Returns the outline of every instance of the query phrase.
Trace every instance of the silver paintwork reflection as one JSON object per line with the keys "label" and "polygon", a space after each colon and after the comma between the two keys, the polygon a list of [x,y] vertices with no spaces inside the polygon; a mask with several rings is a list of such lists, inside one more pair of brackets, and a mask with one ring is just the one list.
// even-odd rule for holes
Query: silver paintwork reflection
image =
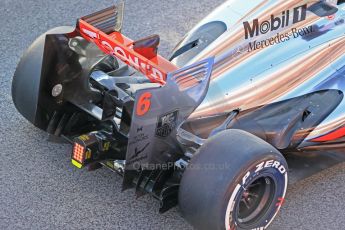
{"label": "silver paintwork reflection", "polygon": [[[211,21],[222,21],[227,24],[228,30],[188,63],[192,63],[210,56],[215,56],[215,64],[209,91],[204,101],[190,117],[189,121],[231,111],[238,108],[245,110],[258,106],[280,101],[324,89],[337,89],[345,92],[345,78],[344,74],[345,56],[345,5],[338,6],[339,10],[334,18],[321,18],[308,11],[306,20],[245,41],[243,24],[245,20],[250,22],[257,17],[260,21],[269,20],[271,15],[280,15],[282,11],[306,4],[309,6],[318,1],[304,1],[288,0],[284,1],[270,0],[253,0],[249,1],[237,0],[229,0],[222,5],[197,25],[190,33],[194,32],[198,27]],[[306,139],[307,141],[345,125],[345,99]],[[278,33],[282,34],[291,32],[292,28],[301,29],[309,27],[313,26],[314,32],[309,35],[296,37],[284,42],[248,52],[249,43],[255,40],[260,41],[273,37]]]}

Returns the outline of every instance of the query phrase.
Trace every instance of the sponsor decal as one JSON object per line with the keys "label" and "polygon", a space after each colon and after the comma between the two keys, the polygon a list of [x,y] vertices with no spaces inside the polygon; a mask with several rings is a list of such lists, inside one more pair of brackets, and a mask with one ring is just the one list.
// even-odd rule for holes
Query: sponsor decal
{"label": "sponsor decal", "polygon": [[112,41],[89,28],[81,28],[86,25],[80,25],[81,29],[81,33],[89,39],[90,39],[100,48],[106,53],[114,56],[120,59],[137,70],[145,74],[149,78],[154,81],[159,82],[163,82],[166,76],[162,71],[155,67],[149,64],[149,62],[138,55],[136,55],[133,50],[132,52],[125,48],[123,46]]}
{"label": "sponsor decal", "polygon": [[131,165],[134,163],[147,159],[148,155],[147,157],[148,146],[152,143],[148,142],[149,137],[144,131],[144,127],[142,126],[140,126],[136,128],[136,135],[130,138],[129,143],[129,145],[135,145],[134,150],[132,148],[131,153],[132,154],[129,154],[130,157],[128,161],[127,160],[127,165]]}
{"label": "sponsor decal", "polygon": [[[257,165],[256,164],[256,168],[255,173],[259,173],[262,170],[266,168],[274,168],[278,169],[279,172],[284,175],[287,171],[284,165],[282,164],[278,161],[272,160],[267,160],[269,161],[264,161]],[[244,186],[246,184],[247,180],[251,175],[251,171],[249,171],[243,176],[242,181],[242,186]]]}
{"label": "sponsor decal", "polygon": [[273,37],[271,37],[267,39],[259,41],[255,40],[253,42],[249,42],[248,51],[249,52],[256,50],[262,49],[267,47],[282,43],[290,40],[291,39],[295,39],[299,37],[303,37],[308,35],[314,32],[314,29],[312,25],[311,26],[305,27],[299,29],[297,28],[293,28],[288,32],[283,34],[279,33],[278,33]]}
{"label": "sponsor decal", "polygon": [[138,128],[137,126],[137,132],[135,136],[131,137],[129,141],[129,145],[133,145],[146,140],[150,137],[144,132],[144,128],[143,126],[139,126]]}
{"label": "sponsor decal", "polygon": [[[299,6],[297,7],[292,10],[287,10],[282,12],[282,14],[278,16],[272,15],[271,14],[270,20],[267,20],[260,22],[259,19],[254,19],[252,23],[251,23],[247,21],[243,22],[243,24],[245,32],[245,39],[253,38],[253,37],[268,33],[279,29],[282,28],[290,26],[291,24],[295,24],[305,20],[306,18],[307,8],[307,4],[303,4],[305,5]],[[290,16],[290,15],[293,15],[291,21]]]}
{"label": "sponsor decal", "polygon": [[260,171],[265,168],[274,168],[278,169],[278,170],[281,174],[285,174],[287,171],[284,165],[282,165],[279,161],[269,160],[270,161],[266,161],[261,163],[256,166],[255,174],[256,173]]}
{"label": "sponsor decal", "polygon": [[151,143],[146,143],[146,144],[145,146],[141,148],[135,147],[135,151],[132,157],[130,158],[131,160],[137,157],[147,149],[147,148],[150,144]]}
{"label": "sponsor decal", "polygon": [[139,133],[139,134],[135,136],[132,138],[131,139],[129,143],[129,145],[137,144],[138,143],[148,139],[148,135],[144,133]]}
{"label": "sponsor decal", "polygon": [[164,138],[169,136],[176,126],[176,124],[178,116],[178,110],[175,110],[175,111],[165,114],[159,117],[155,133],[155,136]]}
{"label": "sponsor decal", "polygon": [[252,39],[259,36],[279,30],[283,28],[289,28],[285,33],[279,33],[279,32],[272,36],[262,40],[251,40],[248,44],[248,46],[242,47],[240,53],[245,52],[249,52],[254,51],[278,44],[286,42],[292,39],[294,39],[307,36],[316,31],[313,25],[308,26],[299,28],[295,27],[290,28],[289,27],[306,20],[307,12],[307,4],[305,4],[294,8],[284,11],[279,15],[271,15],[269,20],[259,21],[259,19],[255,19],[251,22],[247,21],[243,22],[245,33],[245,39]]}
{"label": "sponsor decal", "polygon": [[144,131],[143,130],[143,126],[141,126],[137,128],[137,133]]}

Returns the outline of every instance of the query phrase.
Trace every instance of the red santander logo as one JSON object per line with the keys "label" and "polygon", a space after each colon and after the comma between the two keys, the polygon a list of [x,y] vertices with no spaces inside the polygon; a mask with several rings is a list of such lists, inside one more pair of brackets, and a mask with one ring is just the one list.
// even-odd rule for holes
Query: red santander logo
{"label": "red santander logo", "polygon": [[151,65],[148,60],[143,59],[135,55],[135,53],[130,51],[129,48],[119,45],[118,46],[116,42],[112,41],[98,33],[87,28],[81,28],[82,35],[86,36],[88,40],[92,40],[100,49],[106,53],[114,56],[120,59],[137,70],[141,72],[147,76],[150,80],[154,82],[163,83],[166,76],[161,70]]}

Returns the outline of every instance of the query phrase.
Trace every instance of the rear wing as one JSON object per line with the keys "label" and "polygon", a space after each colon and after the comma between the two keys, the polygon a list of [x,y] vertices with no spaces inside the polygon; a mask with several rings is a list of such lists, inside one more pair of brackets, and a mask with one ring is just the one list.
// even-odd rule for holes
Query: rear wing
{"label": "rear wing", "polygon": [[157,35],[146,38],[135,42],[120,33],[123,15],[123,6],[118,7],[114,6],[81,18],[78,21],[77,27],[81,35],[87,40],[97,45],[104,53],[115,56],[130,66],[142,73],[153,82],[163,84],[165,84],[168,73],[172,72],[178,69],[176,66],[164,58],[157,54],[157,47],[159,43],[159,36]]}

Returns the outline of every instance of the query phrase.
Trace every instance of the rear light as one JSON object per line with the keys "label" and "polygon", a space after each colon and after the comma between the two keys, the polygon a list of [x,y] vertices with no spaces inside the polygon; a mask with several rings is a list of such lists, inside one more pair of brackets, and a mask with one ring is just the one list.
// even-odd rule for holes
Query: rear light
{"label": "rear light", "polygon": [[73,154],[72,158],[77,161],[81,163],[83,163],[85,159],[85,147],[77,143],[75,143],[74,146],[73,150]]}
{"label": "rear light", "polygon": [[87,155],[86,147],[76,142],[74,144],[72,156],[72,164],[77,167],[80,168],[82,168],[85,161],[87,157],[86,155]]}
{"label": "rear light", "polygon": [[93,133],[85,134],[75,138],[71,155],[72,164],[78,168],[83,168],[83,167],[102,160],[108,159],[108,157],[110,146],[110,142],[104,134],[100,132],[91,132]]}

